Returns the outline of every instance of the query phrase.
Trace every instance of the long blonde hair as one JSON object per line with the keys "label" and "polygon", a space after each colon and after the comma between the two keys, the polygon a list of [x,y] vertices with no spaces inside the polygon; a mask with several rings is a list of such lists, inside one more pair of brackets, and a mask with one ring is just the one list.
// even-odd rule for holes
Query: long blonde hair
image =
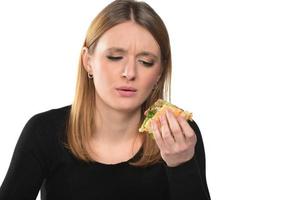
{"label": "long blonde hair", "polygon": [[[161,64],[163,71],[160,79],[157,84],[157,86],[142,105],[141,108],[141,124],[145,117],[143,112],[159,98],[165,99],[170,101],[171,91],[170,93],[171,79],[171,52],[169,38],[167,30],[163,22],[159,16],[149,5],[144,2],[137,2],[133,0],[116,0],[111,3],[102,10],[95,18],[88,29],[83,46],[88,48],[89,53],[93,53],[100,37],[109,29],[118,24],[131,20],[148,30],[159,44],[161,52]],[[88,152],[87,148],[88,142],[92,135],[94,124],[95,98],[95,87],[92,79],[89,79],[86,71],[83,66],[82,56],[80,56],[78,67],[77,82],[74,100],[69,114],[69,118],[67,124],[67,140],[66,146],[78,159],[89,162],[90,161],[94,161]],[[143,152],[139,159],[129,164],[137,166],[147,166],[161,161],[159,150],[154,140],[146,134],[142,146]]]}

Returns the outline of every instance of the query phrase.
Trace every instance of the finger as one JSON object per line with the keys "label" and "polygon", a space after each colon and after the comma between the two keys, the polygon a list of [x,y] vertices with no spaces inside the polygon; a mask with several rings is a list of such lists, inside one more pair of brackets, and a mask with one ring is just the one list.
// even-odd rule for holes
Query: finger
{"label": "finger", "polygon": [[162,138],[164,142],[164,143],[168,145],[169,147],[175,143],[174,137],[173,136],[170,130],[165,114],[164,113],[161,117],[160,115],[161,131]]}
{"label": "finger", "polygon": [[148,110],[146,110],[145,112],[144,110],[144,115],[147,116],[148,112]]}
{"label": "finger", "polygon": [[151,126],[154,138],[160,150],[162,150],[164,145],[163,142],[161,135],[161,133],[158,127],[157,122],[158,121],[154,120],[151,122]]}
{"label": "finger", "polygon": [[174,137],[176,144],[177,142],[180,143],[184,143],[185,141],[185,136],[181,128],[177,119],[173,113],[169,110],[167,110],[166,114],[169,124],[169,126]]}
{"label": "finger", "polygon": [[188,123],[182,116],[178,116],[177,118],[180,126],[183,131],[184,134],[187,142],[192,142],[192,143],[196,142],[196,138],[197,139],[194,131]]}

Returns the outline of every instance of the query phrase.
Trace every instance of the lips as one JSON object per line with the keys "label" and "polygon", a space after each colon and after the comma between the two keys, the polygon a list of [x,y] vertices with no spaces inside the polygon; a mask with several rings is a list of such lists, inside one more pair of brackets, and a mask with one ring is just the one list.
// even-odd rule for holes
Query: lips
{"label": "lips", "polygon": [[135,95],[137,91],[138,90],[132,87],[123,86],[121,87],[116,88],[116,89],[118,93],[121,97],[131,97]]}
{"label": "lips", "polygon": [[117,90],[128,91],[135,92],[138,90],[132,87],[123,86],[121,87],[116,88]]}

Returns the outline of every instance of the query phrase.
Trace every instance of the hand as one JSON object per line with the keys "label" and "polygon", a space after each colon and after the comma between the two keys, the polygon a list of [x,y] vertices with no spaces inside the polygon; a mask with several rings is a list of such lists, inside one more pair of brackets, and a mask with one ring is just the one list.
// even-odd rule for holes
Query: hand
{"label": "hand", "polygon": [[162,115],[159,120],[153,120],[152,124],[151,124],[154,135],[155,140],[160,150],[162,158],[166,163],[170,167],[174,167],[179,165],[191,159],[194,155],[196,142],[197,142],[197,138],[194,131],[190,126],[186,120],[181,116],[176,117],[171,111],[167,110],[167,112]]}

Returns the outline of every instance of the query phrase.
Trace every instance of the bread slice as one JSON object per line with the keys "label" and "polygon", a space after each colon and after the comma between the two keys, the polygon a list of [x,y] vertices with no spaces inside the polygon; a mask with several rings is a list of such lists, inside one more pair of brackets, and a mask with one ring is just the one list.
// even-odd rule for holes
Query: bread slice
{"label": "bread slice", "polygon": [[153,133],[151,129],[151,121],[155,119],[159,119],[159,117],[165,113],[167,109],[171,110],[174,114],[176,117],[180,115],[186,119],[187,120],[192,120],[192,113],[184,110],[162,99],[158,99],[155,103],[146,110],[145,113],[146,116],[140,128],[139,127],[139,132],[144,132],[150,134],[150,135],[153,139]]}

